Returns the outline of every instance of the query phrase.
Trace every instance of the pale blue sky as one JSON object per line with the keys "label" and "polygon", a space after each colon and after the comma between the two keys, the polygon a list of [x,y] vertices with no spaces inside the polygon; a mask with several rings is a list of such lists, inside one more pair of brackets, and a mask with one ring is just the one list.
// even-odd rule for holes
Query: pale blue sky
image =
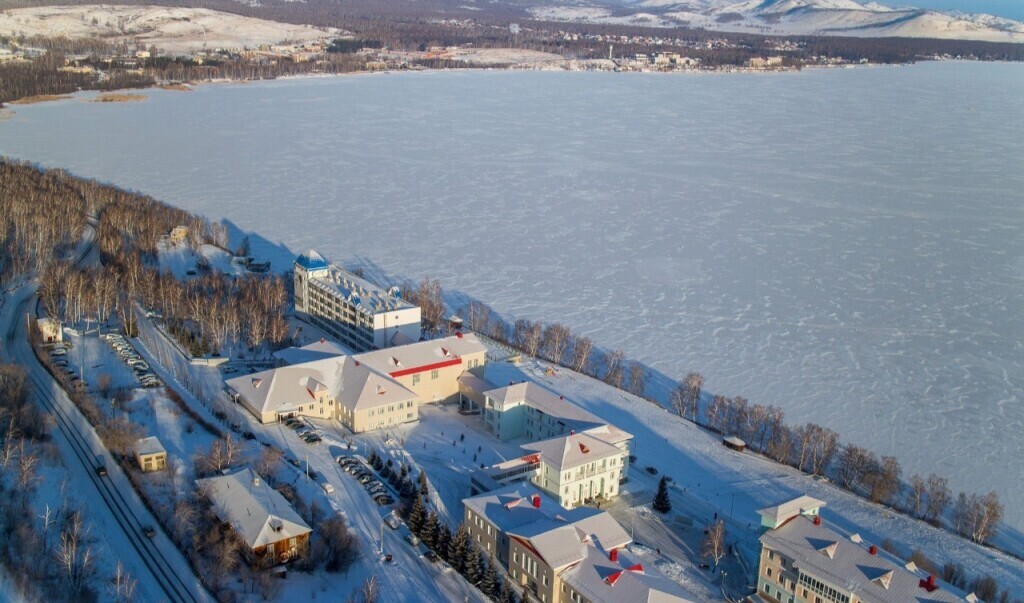
{"label": "pale blue sky", "polygon": [[1024,0],[908,0],[904,1],[896,0],[878,0],[883,4],[894,6],[910,6],[947,11],[959,11],[969,13],[986,13],[1024,21]]}

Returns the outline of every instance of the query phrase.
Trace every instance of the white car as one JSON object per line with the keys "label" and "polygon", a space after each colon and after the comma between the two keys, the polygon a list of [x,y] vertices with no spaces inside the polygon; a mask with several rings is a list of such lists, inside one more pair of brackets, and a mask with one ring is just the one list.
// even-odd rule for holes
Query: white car
{"label": "white car", "polygon": [[323,490],[328,494],[332,494],[335,490],[333,486],[329,483],[326,483],[326,482],[321,485]]}

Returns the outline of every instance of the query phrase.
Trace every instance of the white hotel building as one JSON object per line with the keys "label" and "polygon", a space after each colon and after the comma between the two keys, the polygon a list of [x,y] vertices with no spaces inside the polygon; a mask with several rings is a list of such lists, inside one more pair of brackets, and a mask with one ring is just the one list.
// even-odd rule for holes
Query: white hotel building
{"label": "white hotel building", "polygon": [[296,259],[294,266],[295,313],[330,334],[346,347],[356,351],[380,349],[419,341],[421,334],[421,309],[401,298],[396,288],[385,290],[351,273],[329,263],[315,251],[311,250]]}

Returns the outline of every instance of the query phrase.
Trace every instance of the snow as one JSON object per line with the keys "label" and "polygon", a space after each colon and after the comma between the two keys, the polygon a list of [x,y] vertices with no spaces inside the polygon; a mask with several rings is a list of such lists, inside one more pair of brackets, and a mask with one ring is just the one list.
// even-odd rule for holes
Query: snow
{"label": "snow", "polygon": [[158,244],[159,261],[161,270],[169,271],[179,279],[186,279],[196,274],[197,270],[197,262],[200,256],[204,257],[212,268],[226,274],[238,276],[246,273],[245,267],[232,261],[233,255],[224,250],[209,244],[203,244],[197,253],[182,244],[176,245],[163,242]]}
{"label": "snow", "polygon": [[[14,119],[0,124],[0,152],[119,184],[228,222],[234,244],[249,231],[255,255],[285,271],[298,251],[314,247],[382,284],[429,275],[441,279],[456,307],[471,295],[506,315],[565,322],[607,348],[619,347],[667,378],[701,370],[708,391],[781,406],[793,422],[815,421],[835,428],[848,440],[900,458],[905,473],[937,471],[950,477],[953,490],[998,491],[1006,502],[1009,526],[1024,528],[1024,457],[1019,438],[1024,425],[1024,368],[1020,284],[1024,269],[1020,190],[1024,190],[1024,121],[1017,108],[1024,91],[1020,65],[935,63],[903,68],[815,71],[766,77],[540,73],[440,73],[362,78],[327,78],[201,87],[187,96],[152,90],[149,103],[109,106],[71,101],[20,107]],[[158,141],[160,153],[137,153],[142,142]]]}
{"label": "snow", "polygon": [[154,45],[168,53],[183,53],[203,50],[252,48],[262,45],[270,45],[287,41],[292,43],[314,41],[336,35],[339,31],[332,28],[324,29],[276,22],[205,9],[174,7],[93,5],[89,6],[60,6],[11,9],[0,12],[0,34],[11,36],[18,35],[65,36],[71,38],[103,38],[112,42],[123,40],[133,43],[137,41],[148,47]]}

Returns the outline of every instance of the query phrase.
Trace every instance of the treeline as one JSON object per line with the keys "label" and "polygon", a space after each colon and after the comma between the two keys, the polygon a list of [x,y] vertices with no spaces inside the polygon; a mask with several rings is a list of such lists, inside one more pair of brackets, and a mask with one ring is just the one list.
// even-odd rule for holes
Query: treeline
{"label": "treeline", "polygon": [[[76,177],[59,170],[43,170],[25,163],[0,160],[0,265],[4,279],[36,270],[41,272],[40,300],[47,314],[73,324],[88,318],[103,323],[116,314],[130,335],[134,332],[137,302],[162,314],[170,329],[196,355],[211,351],[218,354],[228,343],[254,348],[283,346],[289,335],[286,321],[287,293],[285,283],[279,276],[247,275],[237,278],[213,270],[200,261],[204,274],[184,282],[159,267],[158,244],[176,225],[188,227],[188,244],[195,252],[206,242],[223,248],[228,242],[225,228],[146,196]],[[80,240],[85,215],[98,215],[97,245],[103,262],[100,267],[79,268],[66,261],[50,261]]]}
{"label": "treeline", "polygon": [[111,90],[148,87],[155,83],[153,77],[149,75],[133,73],[123,69],[106,70],[104,79],[96,73],[79,73],[61,70],[65,65],[64,55],[48,53],[29,62],[11,61],[0,63],[0,105],[19,99],[37,96],[70,94],[82,90]]}

